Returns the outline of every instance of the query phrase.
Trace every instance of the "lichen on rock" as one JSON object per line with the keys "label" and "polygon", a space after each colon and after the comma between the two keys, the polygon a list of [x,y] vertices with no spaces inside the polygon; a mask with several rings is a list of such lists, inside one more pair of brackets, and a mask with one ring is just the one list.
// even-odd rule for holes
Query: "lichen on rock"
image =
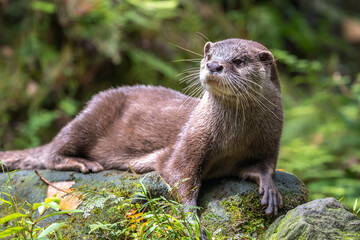
{"label": "lichen on rock", "polygon": [[349,212],[347,208],[334,198],[326,198],[324,199],[318,199],[299,206],[287,213],[286,215],[279,218],[268,228],[265,235],[265,239],[281,239],[285,240],[300,239],[308,240],[312,239],[321,240],[332,240],[345,239],[360,240],[360,218]]}

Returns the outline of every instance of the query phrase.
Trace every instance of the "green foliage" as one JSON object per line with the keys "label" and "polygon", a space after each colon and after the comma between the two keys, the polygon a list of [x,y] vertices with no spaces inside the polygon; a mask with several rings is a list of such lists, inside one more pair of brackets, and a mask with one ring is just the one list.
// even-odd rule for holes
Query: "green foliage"
{"label": "green foliage", "polygon": [[[110,203],[113,205],[118,205],[117,208],[122,209],[116,221],[97,222],[90,225],[90,229],[89,234],[93,234],[97,236],[102,236],[108,239],[130,238],[131,239],[199,239],[202,227],[198,218],[195,213],[198,207],[193,207],[185,206],[176,201],[167,199],[163,197],[153,198],[141,182],[136,186],[140,189],[134,194],[133,200],[137,202],[130,204],[123,198],[118,198]],[[93,207],[93,198],[97,198],[98,207],[102,207],[108,199],[113,198],[112,194],[100,195],[90,193],[91,200],[87,200],[83,207],[87,210],[90,203]],[[211,235],[205,228],[204,230],[209,238]]]}
{"label": "green foliage", "polygon": [[[0,219],[0,238],[4,238],[7,239],[10,235],[14,239],[47,239],[44,238],[65,225],[65,223],[53,223],[44,229],[37,226],[42,220],[56,215],[60,215],[68,213],[83,212],[79,210],[75,210],[59,211],[60,205],[60,198],[54,197],[46,198],[44,202],[31,204],[27,202],[23,203],[19,203],[13,192],[14,190],[11,181],[12,177],[15,172],[9,172],[3,176],[7,177],[6,181],[6,185],[1,187],[0,202],[4,204],[14,212],[1,218]],[[1,169],[3,172],[5,168],[2,162],[0,162]],[[49,213],[49,209],[55,210]]]}
{"label": "green foliage", "polygon": [[[286,92],[295,94],[284,95],[285,103],[285,126],[279,163],[279,167],[297,175],[305,182],[310,191],[310,199],[332,196],[339,198],[345,195],[344,202],[349,208],[360,190],[357,178],[360,176],[359,167],[360,151],[358,150],[360,146],[360,112],[358,94],[359,77],[353,84],[349,84],[349,77],[336,73],[331,77],[324,77],[319,69],[310,67],[315,63],[307,62],[308,67],[304,69],[303,74],[306,74],[306,78],[297,76],[292,83],[287,82],[284,87]],[[295,69],[292,64],[299,65],[296,61],[292,63],[286,56],[278,59],[288,65],[291,70],[301,72],[299,69]],[[295,86],[305,84],[312,88],[300,89]],[[299,99],[304,99],[301,104],[298,103]]]}

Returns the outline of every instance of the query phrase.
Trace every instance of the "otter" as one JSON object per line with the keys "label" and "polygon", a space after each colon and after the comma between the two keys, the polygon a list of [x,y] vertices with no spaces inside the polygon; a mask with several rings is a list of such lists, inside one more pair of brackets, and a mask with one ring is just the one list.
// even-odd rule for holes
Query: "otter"
{"label": "otter", "polygon": [[83,173],[104,171],[104,169],[133,170],[138,174],[156,170],[170,186],[181,181],[176,191],[182,203],[186,205],[196,205],[201,182],[208,179],[232,176],[255,181],[259,184],[259,191],[262,196],[261,204],[268,206],[265,211],[266,215],[277,214],[282,204],[282,198],[273,180],[278,154],[283,122],[283,115],[280,85],[277,72],[276,62],[271,52],[261,44],[254,41],[239,39],[229,39],[213,43],[208,41],[204,47],[204,56],[200,63],[199,80],[204,93],[201,98],[190,97],[175,91],[163,87],[145,86],[121,87],[104,91],[92,97],[83,110],[57,134],[51,142],[45,145],[31,149],[0,152],[0,158],[9,170],[20,169],[46,169],[79,171]]}

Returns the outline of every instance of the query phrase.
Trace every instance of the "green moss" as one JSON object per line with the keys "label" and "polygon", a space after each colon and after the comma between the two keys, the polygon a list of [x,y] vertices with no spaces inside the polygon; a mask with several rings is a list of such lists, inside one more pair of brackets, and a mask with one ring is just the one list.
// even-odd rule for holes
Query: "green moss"
{"label": "green moss", "polygon": [[271,224],[271,218],[264,217],[264,207],[260,203],[258,194],[251,194],[246,197],[240,196],[233,196],[227,199],[223,200],[221,204],[225,207],[231,223],[231,227],[235,232],[242,233],[247,236],[256,237],[263,235],[265,228]]}
{"label": "green moss", "polygon": [[[70,217],[66,221],[67,223],[65,227],[61,228],[60,233],[64,239],[122,239],[126,237],[124,236],[131,233],[126,231],[126,228],[130,221],[127,218],[127,213],[133,209],[137,209],[141,208],[137,204],[133,204],[131,199],[132,191],[127,190],[125,186],[116,187],[112,186],[107,186],[99,190],[95,187],[91,189],[89,188],[80,188],[82,192],[87,192],[89,200],[86,200],[82,208],[84,209],[91,210],[85,218],[83,214],[76,214]],[[97,230],[91,231],[91,226],[97,223],[109,226],[111,225],[111,231],[105,231],[99,227]],[[135,183],[132,189],[132,190],[136,189]],[[94,191],[98,191],[98,193],[94,195]]]}
{"label": "green moss", "polygon": [[237,195],[226,198],[218,202],[217,206],[213,206],[202,213],[202,222],[206,228],[210,230],[215,238],[218,239],[232,237],[238,237],[246,239],[262,239],[266,229],[277,217],[267,217],[264,213],[265,207],[260,205],[260,195],[256,193],[252,193],[246,196]]}

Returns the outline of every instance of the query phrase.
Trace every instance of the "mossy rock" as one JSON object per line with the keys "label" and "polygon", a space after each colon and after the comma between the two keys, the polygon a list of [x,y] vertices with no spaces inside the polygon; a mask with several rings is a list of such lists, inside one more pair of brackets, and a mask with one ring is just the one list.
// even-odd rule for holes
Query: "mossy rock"
{"label": "mossy rock", "polygon": [[[87,208],[86,218],[80,214],[54,216],[41,223],[43,227],[55,221],[67,221],[66,227],[61,229],[62,237],[68,239],[111,239],[105,231],[94,231],[89,235],[91,224],[99,223],[108,224],[119,224],[118,236],[129,235],[129,232],[123,232],[125,223],[126,213],[132,209],[136,203],[131,197],[134,193],[139,192],[139,179],[146,186],[152,196],[168,195],[168,189],[156,172],[136,176],[129,173],[117,171],[107,171],[96,173],[85,174],[74,172],[63,172],[48,170],[43,170],[39,173],[50,182],[71,181],[77,182],[74,186],[84,191],[95,192],[104,197],[94,198],[92,203]],[[248,238],[254,237],[261,238],[269,225],[277,218],[264,215],[264,207],[260,205],[261,197],[258,193],[258,185],[253,182],[230,178],[225,178],[203,182],[198,202],[202,209],[200,213],[203,225],[212,232],[215,238],[230,237],[240,238],[244,236]],[[27,201],[31,204],[44,201],[48,186],[31,170],[16,171],[12,179],[14,192],[19,201]],[[302,182],[293,175],[281,172],[276,172],[274,179],[284,199],[284,206],[278,214],[284,214],[289,210],[307,201],[308,191]],[[7,215],[8,211],[0,204],[0,217]],[[4,186],[6,179],[5,174],[0,174],[0,185]]]}
{"label": "mossy rock", "polygon": [[272,224],[266,232],[265,238],[274,240],[278,239],[289,240],[295,239],[310,240],[334,240],[343,239],[360,240],[360,218],[351,213],[347,208],[334,198],[326,198],[324,199],[318,199],[299,206],[287,213],[286,215],[279,218]]}
{"label": "mossy rock", "polygon": [[[203,207],[202,218],[202,222],[213,234],[216,239],[224,237],[234,237],[234,239],[259,239],[263,238],[264,233],[271,223],[275,221],[278,216],[273,216],[269,217],[264,214],[266,207],[260,205],[261,196],[258,192],[258,186],[255,182],[241,180],[233,178],[227,178],[225,179],[213,180],[203,183],[199,199],[199,205]],[[282,209],[279,210],[279,215],[287,214],[285,213],[295,207],[308,201],[308,191],[302,181],[292,174],[277,171],[274,177],[274,181],[282,195],[284,204]]]}

